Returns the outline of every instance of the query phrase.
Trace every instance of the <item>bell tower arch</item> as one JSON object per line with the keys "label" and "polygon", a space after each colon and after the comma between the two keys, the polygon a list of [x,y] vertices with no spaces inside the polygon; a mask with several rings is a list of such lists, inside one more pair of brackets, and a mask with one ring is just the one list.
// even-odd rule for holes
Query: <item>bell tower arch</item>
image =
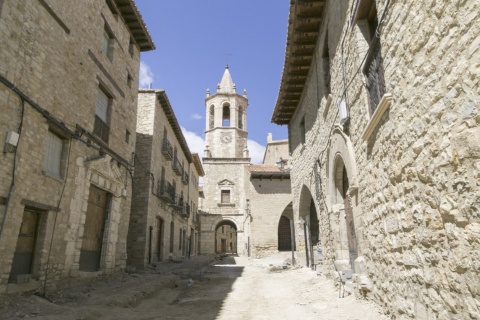
{"label": "bell tower arch", "polygon": [[243,95],[237,94],[235,85],[233,82],[227,65],[222,78],[220,82],[217,86],[216,94],[210,95],[208,88],[205,100],[206,114],[206,127],[205,138],[207,147],[205,157],[218,158],[248,158],[247,139],[246,113],[248,105],[246,90],[244,90]]}

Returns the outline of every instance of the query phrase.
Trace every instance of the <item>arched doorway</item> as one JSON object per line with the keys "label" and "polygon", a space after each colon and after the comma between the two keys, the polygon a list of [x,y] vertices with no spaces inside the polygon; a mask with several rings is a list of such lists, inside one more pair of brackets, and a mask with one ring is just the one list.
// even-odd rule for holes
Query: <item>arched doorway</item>
{"label": "arched doorway", "polygon": [[217,224],[215,231],[215,253],[233,254],[237,254],[237,229],[236,224],[228,220],[224,220]]}
{"label": "arched doorway", "polygon": [[[284,210],[279,220],[278,227],[278,251],[292,251],[292,240],[293,218],[293,208],[291,202]],[[295,242],[293,237],[293,245],[295,249]]]}
{"label": "arched doorway", "polygon": [[347,240],[350,266],[353,271],[354,269],[354,262],[358,255],[357,241],[353,216],[353,211],[349,196],[348,194],[350,186],[347,170],[341,156],[338,156],[335,162],[335,186],[337,203],[343,203],[345,215],[345,227],[340,229],[340,238],[345,237],[345,232]]}
{"label": "arched doorway", "polygon": [[317,263],[317,249],[321,244],[319,243],[320,239],[320,233],[318,216],[314,201],[308,188],[304,186],[300,195],[299,212],[300,223],[301,223],[299,231],[303,233],[303,240],[305,248],[305,260],[307,266],[312,266]]}

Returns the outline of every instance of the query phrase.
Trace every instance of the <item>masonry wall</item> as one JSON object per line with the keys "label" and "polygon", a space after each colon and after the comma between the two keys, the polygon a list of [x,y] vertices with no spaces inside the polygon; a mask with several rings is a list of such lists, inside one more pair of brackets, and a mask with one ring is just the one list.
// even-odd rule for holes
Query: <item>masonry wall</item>
{"label": "masonry wall", "polygon": [[[1,52],[0,74],[46,112],[42,113],[27,102],[22,102],[12,89],[0,83],[0,101],[2,113],[0,120],[1,138],[0,147],[4,151],[7,131],[21,133],[17,148],[1,154],[0,159],[0,276],[0,293],[41,289],[45,283],[48,292],[61,279],[71,276],[93,276],[122,269],[126,263],[126,234],[128,230],[131,182],[126,169],[134,149],[135,137],[126,142],[126,131],[135,133],[136,103],[136,86],[138,82],[139,52],[135,46],[132,57],[128,51],[130,34],[122,20],[112,14],[104,2],[98,4],[79,2],[48,1],[48,9],[38,1],[6,1],[0,4],[0,30]],[[79,272],[79,259],[82,242],[89,189],[92,184],[104,190],[111,196],[110,213],[106,227],[100,271],[89,273]],[[32,278],[27,284],[8,284],[12,263],[23,215],[25,209],[36,210],[39,215],[39,232]],[[108,149],[116,153],[115,160],[92,147],[101,148],[92,138],[96,98],[100,84],[112,95]],[[55,177],[43,171],[47,132],[50,128],[64,138],[61,177]],[[105,22],[109,26],[116,40],[112,45],[113,54],[110,60],[100,49]],[[128,83],[126,74],[130,74],[133,86]],[[126,197],[122,196],[122,189],[126,189]],[[87,131],[76,130],[78,125]],[[76,132],[78,139],[70,137]]]}
{"label": "masonry wall", "polygon": [[[189,163],[170,123],[158,98],[159,90],[140,90],[138,101],[137,130],[136,161],[134,180],[134,192],[128,240],[129,264],[143,268],[148,264],[171,259],[176,259],[187,255],[188,251],[187,238],[192,236],[191,229],[198,230],[194,220],[196,212],[192,209],[198,207],[198,174],[193,163]],[[179,197],[182,191],[185,200],[191,205],[190,214],[185,217],[171,200],[160,197],[159,192],[159,183],[161,179],[162,166],[165,171],[165,182],[176,183],[176,197]],[[168,160],[162,152],[162,143],[164,138],[168,140],[177,151],[177,156],[189,175],[188,185],[182,182],[182,177],[172,170],[172,160]],[[173,221],[173,250],[170,252],[171,226]],[[156,232],[160,218],[162,222],[162,228],[160,233]],[[185,238],[180,238],[180,229],[186,230]],[[163,136],[166,129],[167,137]]]}
{"label": "masonry wall", "polygon": [[264,257],[270,254],[278,252],[278,227],[281,216],[285,214],[290,220],[292,217],[288,207],[291,202],[290,179],[272,179],[266,178],[264,179],[252,178],[248,187],[251,219],[249,224],[251,243],[251,256],[256,257]]}
{"label": "masonry wall", "polygon": [[[307,204],[312,197],[319,219],[324,258],[324,271],[334,277],[334,267],[341,266],[344,260],[345,239],[342,235],[343,205],[338,197],[335,170],[339,159],[343,159],[350,183],[349,198],[353,206],[355,231],[359,247],[354,279],[357,292],[383,306],[393,319],[480,319],[478,299],[479,293],[479,211],[480,207],[479,160],[480,154],[479,79],[479,2],[468,1],[376,1],[379,19],[384,16],[380,24],[380,35],[385,76],[386,92],[392,95],[391,103],[366,141],[362,136],[372,118],[368,111],[362,64],[367,48],[360,23],[349,25],[356,1],[327,1],[325,19],[321,27],[314,61],[296,114],[289,125],[293,164],[291,176],[295,218],[307,217]],[[331,68],[331,104],[326,93],[321,62],[327,29]],[[348,87],[346,100],[350,113],[349,128],[341,126],[337,107],[346,84]],[[306,142],[301,144],[300,124],[305,116]],[[302,242],[302,230],[298,229],[297,241]],[[345,70],[345,81],[342,74],[342,63]]]}

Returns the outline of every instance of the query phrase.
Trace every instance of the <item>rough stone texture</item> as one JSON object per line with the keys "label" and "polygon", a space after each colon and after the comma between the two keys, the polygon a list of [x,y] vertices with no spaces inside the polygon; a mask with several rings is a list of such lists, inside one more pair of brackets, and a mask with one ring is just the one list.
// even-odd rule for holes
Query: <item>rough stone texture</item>
{"label": "rough stone texture", "polygon": [[[479,241],[480,183],[479,147],[480,143],[479,87],[480,59],[480,3],[474,0],[452,1],[376,1],[379,19],[386,92],[392,94],[392,101],[366,142],[361,137],[371,119],[362,71],[363,62],[368,46],[362,32],[364,24],[360,21],[350,25],[356,1],[339,1],[327,1],[314,59],[299,105],[289,125],[289,136],[292,154],[292,185],[294,217],[297,227],[297,249],[306,256],[303,223],[309,221],[312,212],[318,216],[325,271],[332,276],[337,275],[333,268],[352,268],[349,258],[342,185],[342,167],[346,170],[349,186],[347,197],[353,211],[353,222],[358,248],[358,257],[355,262],[355,289],[384,307],[393,319],[480,319],[479,303],[480,261]],[[332,103],[328,104],[321,61],[326,42],[329,46]],[[346,85],[350,119],[347,130],[341,125],[337,106]],[[301,119],[305,119],[306,142],[301,142]],[[345,68],[345,80],[342,73],[342,60]]]}
{"label": "rough stone texture", "polygon": [[[34,290],[43,285],[48,277],[47,292],[61,279],[70,276],[94,276],[100,273],[110,273],[126,266],[126,239],[130,211],[131,181],[126,168],[134,151],[135,137],[126,142],[126,131],[135,132],[136,118],[136,86],[138,82],[139,48],[132,45],[133,55],[129,54],[130,32],[120,16],[112,14],[105,3],[53,1],[44,2],[23,0],[17,1],[6,0],[1,2],[0,21],[1,60],[0,74],[35,103],[48,112],[43,115],[26,101],[23,106],[18,96],[4,84],[0,84],[0,126],[2,133],[0,148],[4,151],[6,131],[21,132],[16,152],[5,152],[0,157],[0,196],[8,201],[8,210],[3,203],[0,208],[0,293],[28,290]],[[79,261],[82,244],[89,191],[91,184],[106,191],[111,199],[103,237],[100,272],[79,272]],[[37,239],[31,281],[25,284],[8,284],[14,255],[25,208],[36,210],[39,215]],[[91,147],[102,147],[92,136],[98,89],[100,85],[111,94],[109,121],[109,140],[106,155]],[[54,130],[63,140],[61,178],[43,172],[47,130]],[[114,51],[109,59],[99,48],[106,23],[114,38],[110,47]],[[77,124],[88,131],[77,133],[85,143],[70,137],[75,131]],[[53,118],[64,124],[55,125]],[[122,196],[122,189],[126,189],[126,197]],[[127,78],[127,73],[131,78],[131,84]],[[16,167],[13,181],[14,163]]]}
{"label": "rough stone texture", "polygon": [[[138,267],[144,267],[155,262],[169,259],[175,259],[186,256],[190,252],[191,256],[197,254],[198,243],[198,225],[197,221],[198,193],[198,173],[193,163],[187,159],[192,159],[191,154],[185,155],[178,141],[184,137],[178,137],[175,132],[181,132],[179,128],[175,131],[164,110],[157,96],[166,94],[162,91],[154,90],[140,90],[138,99],[136,156],[137,164],[134,176],[134,183],[128,240],[128,263]],[[184,201],[190,205],[190,211],[188,215],[182,213],[182,208],[174,205],[173,201],[161,196],[159,183],[162,178],[162,167],[165,172],[163,178],[166,182],[176,185],[176,202],[182,193]],[[183,163],[184,169],[189,178],[187,185],[182,182],[182,175],[175,173],[172,167],[172,160],[167,159],[162,152],[164,138],[168,140],[172,146],[172,150],[177,150],[177,158],[179,163]],[[174,242],[171,247],[171,238]],[[191,242],[187,243],[190,237]]]}

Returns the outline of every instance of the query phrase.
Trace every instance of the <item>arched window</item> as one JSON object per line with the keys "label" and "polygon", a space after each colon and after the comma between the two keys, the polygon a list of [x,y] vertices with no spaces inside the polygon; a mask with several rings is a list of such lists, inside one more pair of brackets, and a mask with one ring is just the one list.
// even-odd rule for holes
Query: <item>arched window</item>
{"label": "arched window", "polygon": [[209,129],[213,129],[214,127],[214,106],[212,106],[214,105],[210,106],[209,115]]}
{"label": "arched window", "polygon": [[225,104],[223,107],[222,111],[222,126],[225,127],[230,127],[230,106],[229,104]]}
{"label": "arched window", "polygon": [[243,129],[243,108],[241,107],[239,107],[238,112],[238,127],[239,129]]}

